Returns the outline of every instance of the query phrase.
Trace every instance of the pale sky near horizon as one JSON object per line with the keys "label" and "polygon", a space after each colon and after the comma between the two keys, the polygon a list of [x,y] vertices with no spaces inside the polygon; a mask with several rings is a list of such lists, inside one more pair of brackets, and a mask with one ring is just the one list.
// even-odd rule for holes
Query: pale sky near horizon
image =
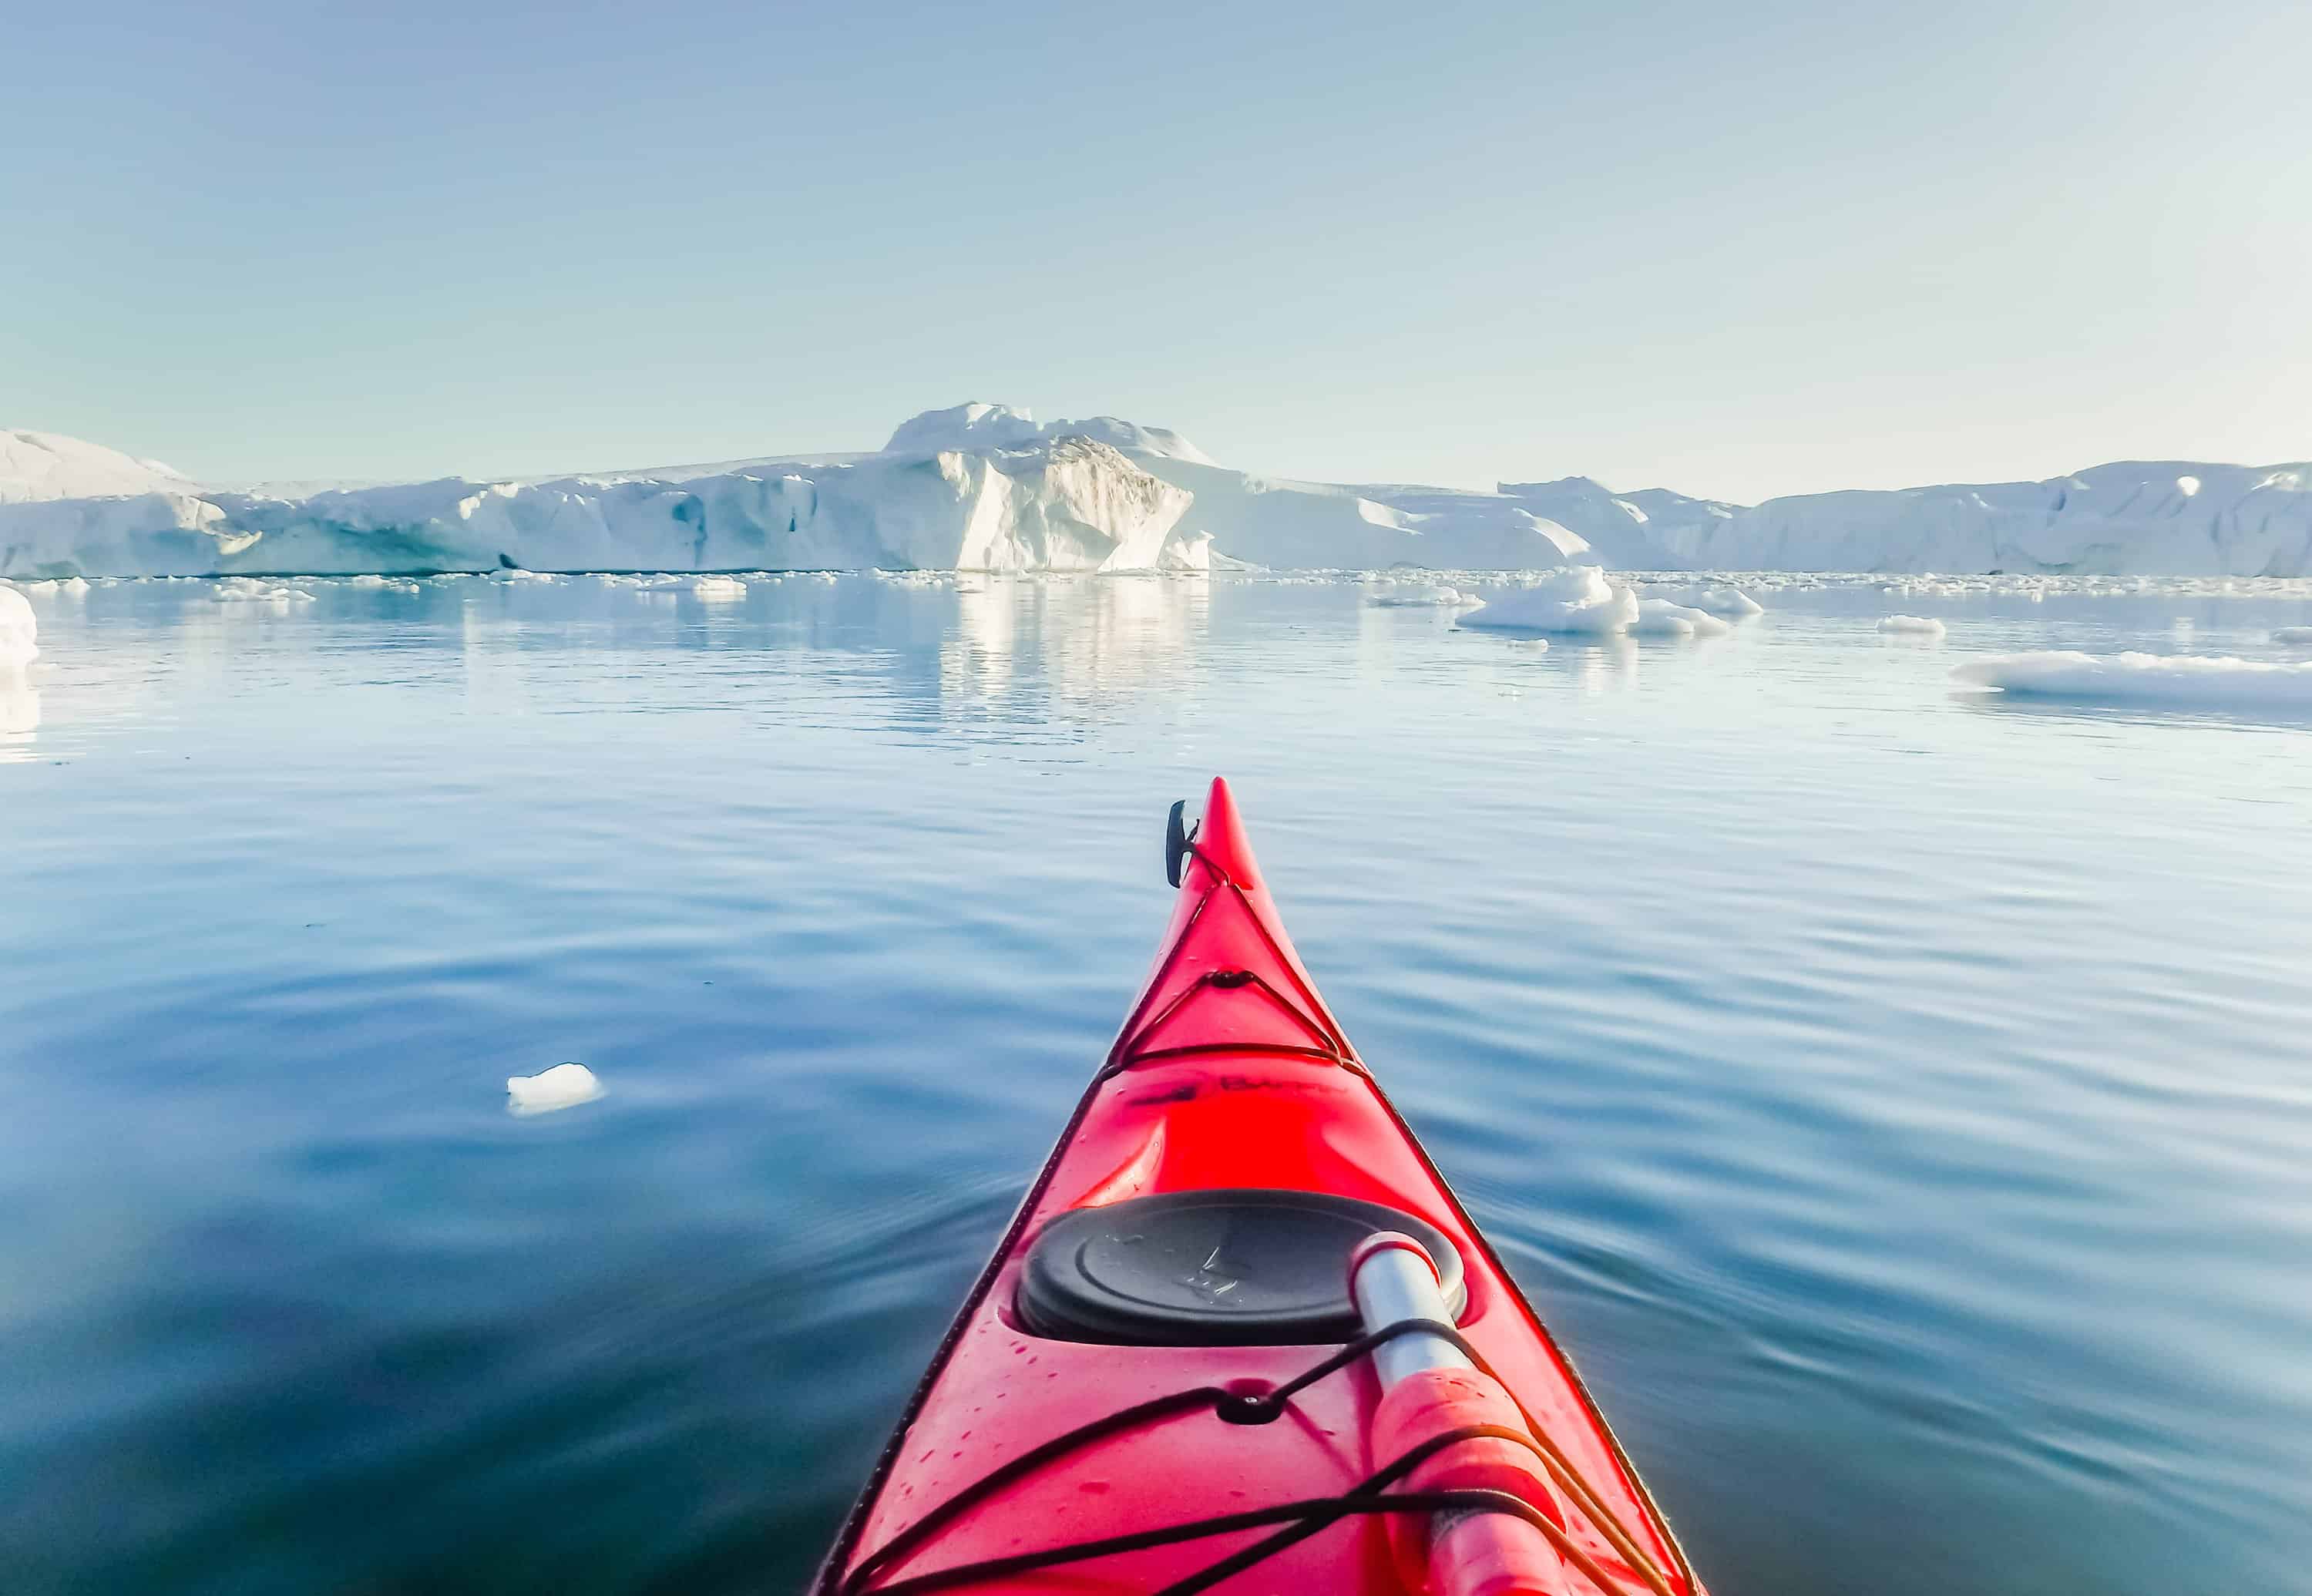
{"label": "pale sky near horizon", "polygon": [[1222,461],[1283,477],[1478,485],[1577,474],[1751,502],[1778,492],[2043,477],[2115,458],[2304,460],[2312,449],[2312,8],[2297,4],[1841,5],[1249,4],[443,5],[319,7],[100,4],[8,20],[0,51],[0,423],[86,436],[210,478],[387,478],[616,467],[876,445],[909,413],[974,399],[1178,427]]}

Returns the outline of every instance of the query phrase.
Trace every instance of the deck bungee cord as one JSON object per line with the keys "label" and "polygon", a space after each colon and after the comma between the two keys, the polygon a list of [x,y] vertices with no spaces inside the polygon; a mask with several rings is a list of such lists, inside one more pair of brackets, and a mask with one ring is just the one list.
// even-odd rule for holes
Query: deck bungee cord
{"label": "deck bungee cord", "polygon": [[1264,1540],[1154,1592],[1152,1596],[1193,1596],[1350,1515],[1448,1511],[1501,1512],[1528,1520],[1605,1596],[1616,1596],[1625,1588],[1570,1541],[1541,1509],[1506,1491],[1472,1490],[1379,1495],[1426,1460],[1458,1443],[1484,1438],[1502,1441],[1532,1451],[1620,1551],[1631,1574],[1657,1596],[1674,1596],[1674,1588],[1580,1477],[1540,1434],[1528,1414],[1524,1430],[1493,1425],[1461,1425],[1424,1439],[1344,1493],[984,1560],[879,1585],[876,1579],[931,1541],[940,1529],[973,1506],[1070,1452],[1115,1434],[1202,1408],[1234,1425],[1261,1425],[1281,1416],[1299,1392],[1392,1341],[1417,1333],[1449,1341],[1489,1377],[1493,1372],[1454,1327],[1433,1319],[1407,1319],[1370,1331],[1272,1391],[1237,1394],[1219,1386],[1198,1386],[1120,1409],[1056,1437],[990,1472],[931,1509],[908,1528],[857,1563],[840,1588],[844,1596],[906,1596],[965,1587],[1014,1574],[1278,1523],[1289,1525],[1284,1535]]}

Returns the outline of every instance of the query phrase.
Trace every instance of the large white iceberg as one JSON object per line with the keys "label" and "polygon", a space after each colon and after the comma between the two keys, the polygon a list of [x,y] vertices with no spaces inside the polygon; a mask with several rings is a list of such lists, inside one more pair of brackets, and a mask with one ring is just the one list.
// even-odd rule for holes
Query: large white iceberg
{"label": "large white iceberg", "polygon": [[1073,434],[1011,449],[880,453],[836,463],[751,462],[729,468],[486,483],[460,479],[323,491],[294,498],[222,490],[0,505],[0,573],[35,574],[331,574],[498,570],[739,570],[864,567],[1080,571],[1147,569],[1161,566],[1189,497],[1099,440]]}
{"label": "large white iceberg", "polygon": [[2186,462],[2116,462],[2038,482],[1940,486],[1887,491],[1849,491],[1778,498],[1751,508],[1719,505],[1656,518],[1649,530],[1679,565],[1700,569],[2302,576],[2312,567],[2312,465],[2246,466]]}
{"label": "large white iceberg", "polygon": [[0,504],[92,497],[119,497],[195,491],[195,485],[174,469],[155,460],[136,459],[118,451],[62,434],[25,430],[0,430]]}
{"label": "large white iceberg", "polygon": [[[1814,494],[1746,506],[1653,488],[1617,492],[1585,477],[1476,488],[1297,481],[1221,466],[1175,431],[1105,416],[1044,423],[1011,406],[975,403],[927,412],[900,425],[880,452],[755,459],[525,479],[346,486],[205,487],[161,464],[48,433],[0,433],[0,575],[403,573],[499,569],[708,571],[869,567],[999,571],[1203,570],[1227,560],[1271,567],[1518,571],[1594,563],[1616,570],[1753,570],[2294,576],[2312,574],[2312,465],[2251,467],[2190,462],[2120,462],[2039,482]],[[1697,593],[1687,606],[1737,615]]]}

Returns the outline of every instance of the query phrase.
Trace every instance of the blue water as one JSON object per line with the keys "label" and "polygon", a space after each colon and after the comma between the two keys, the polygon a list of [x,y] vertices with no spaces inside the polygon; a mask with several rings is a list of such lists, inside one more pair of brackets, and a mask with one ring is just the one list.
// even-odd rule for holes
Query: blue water
{"label": "blue water", "polygon": [[[43,655],[0,736],[0,1559],[11,1592],[709,1592],[789,1589],[810,1570],[969,1279],[1124,1012],[1169,908],[1158,851],[1164,805],[1230,775],[1289,924],[1336,1011],[1564,1341],[1721,1593],[2301,1590],[2312,1525],[2312,725],[2247,717],[1999,704],[1948,689],[1950,663],[1983,648],[2150,646],[2266,653],[2270,627],[2312,620],[2307,596],[1896,601],[1868,589],[1794,594],[1722,643],[1540,648],[1324,584],[1123,579],[907,586],[850,576],[758,584],[736,604],[594,583],[440,580],[409,593],[311,583],[311,604],[217,603],[204,583],[125,584],[40,600]],[[502,1080],[569,1058],[600,1073],[604,1100],[543,1118],[507,1115]],[[1941,646],[1881,639],[1871,621],[1888,608],[1949,616]]]}

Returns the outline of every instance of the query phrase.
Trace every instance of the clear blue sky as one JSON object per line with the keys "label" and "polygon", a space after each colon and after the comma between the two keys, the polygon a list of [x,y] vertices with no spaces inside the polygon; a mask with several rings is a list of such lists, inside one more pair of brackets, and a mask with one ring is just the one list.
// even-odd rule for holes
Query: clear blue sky
{"label": "clear blue sky", "polygon": [[1838,486],[2041,476],[2111,458],[2304,459],[2312,452],[2312,8],[2299,4],[1946,5],[1259,4],[281,5],[18,7],[0,30],[0,423],[75,433],[209,477],[388,476],[626,465],[876,444],[908,412],[975,398],[1178,426],[1222,460],[1283,475],[1473,484],[1572,474],[1739,498]]}

